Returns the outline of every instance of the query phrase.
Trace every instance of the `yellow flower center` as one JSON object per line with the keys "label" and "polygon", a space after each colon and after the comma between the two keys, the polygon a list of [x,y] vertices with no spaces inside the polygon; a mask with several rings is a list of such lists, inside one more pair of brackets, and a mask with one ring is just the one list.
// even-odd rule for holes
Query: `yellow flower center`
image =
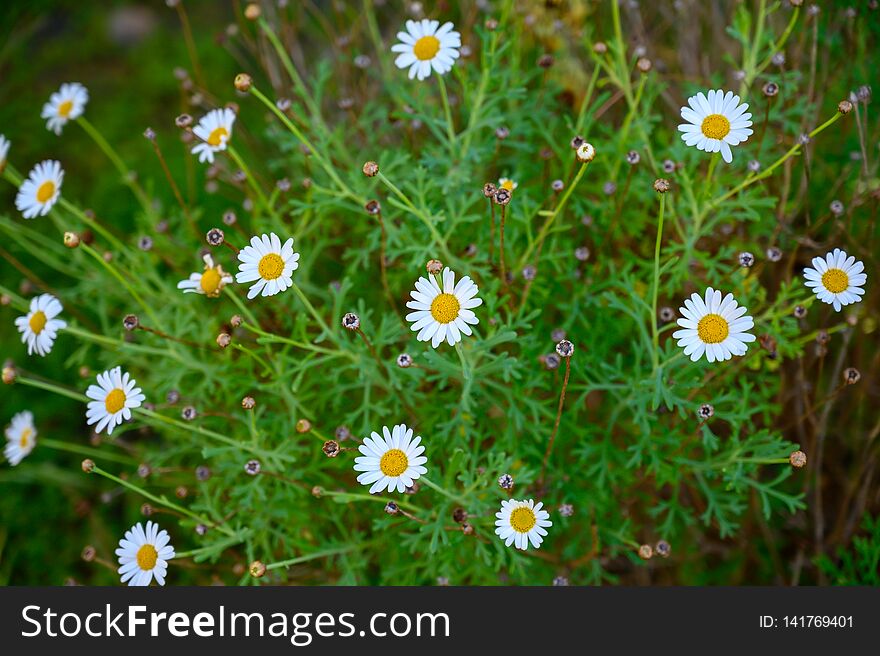
{"label": "yellow flower center", "polygon": [[29,320],[29,325],[33,333],[38,335],[42,332],[47,322],[47,318],[44,312],[39,310],[34,312]]}
{"label": "yellow flower center", "polygon": [[386,476],[395,477],[402,475],[406,470],[409,464],[406,454],[400,449],[391,449],[384,454],[380,461],[380,469]]}
{"label": "yellow flower center", "polygon": [[73,107],[73,101],[67,100],[58,105],[58,115],[63,118],[68,118],[71,111]]}
{"label": "yellow flower center", "polygon": [[434,36],[422,36],[415,44],[413,50],[414,54],[419,60],[424,61],[433,59],[440,49],[440,41]]}
{"label": "yellow flower center", "polygon": [[515,183],[512,179],[507,179],[502,182],[501,182],[500,186],[505,189],[512,192],[514,189]]}
{"label": "yellow flower center", "polygon": [[210,146],[216,147],[220,145],[224,138],[227,138],[229,133],[226,128],[221,126],[216,128],[212,131],[208,137],[207,142]]}
{"label": "yellow flower center", "polygon": [[723,114],[712,114],[705,117],[701,125],[702,132],[706,137],[719,140],[726,136],[730,131],[730,122]]}
{"label": "yellow flower center", "polygon": [[448,293],[441,293],[435,297],[431,304],[430,312],[433,318],[438,322],[442,324],[446,324],[451,322],[458,317],[460,309],[460,304],[455,295]]}
{"label": "yellow flower center", "polygon": [[30,439],[33,433],[32,429],[28,427],[23,430],[20,437],[20,447],[25,448],[29,445]]}
{"label": "yellow flower center", "polygon": [[278,278],[282,275],[284,268],[284,262],[280,255],[273,253],[269,253],[262,257],[258,265],[258,271],[261,277],[266,280],[273,280]]}
{"label": "yellow flower center", "polygon": [[155,566],[158,559],[158,554],[156,548],[150,544],[143,544],[138,550],[136,557],[137,562],[140,569],[145,571],[152,570]]}
{"label": "yellow flower center", "polygon": [[512,511],[510,517],[510,524],[513,529],[520,533],[527,533],[536,525],[537,519],[534,511],[526,506],[520,506]]}
{"label": "yellow flower center", "polygon": [[705,343],[710,344],[714,344],[719,343],[726,339],[729,333],[729,324],[723,317],[717,314],[711,313],[706,315],[699,321],[697,329],[699,338]]}
{"label": "yellow flower center", "polygon": [[208,295],[215,295],[220,287],[221,281],[221,275],[216,268],[207,268],[203,273],[200,280],[201,289]]}
{"label": "yellow flower center", "polygon": [[826,271],[822,276],[822,284],[830,293],[838,294],[847,290],[849,286],[849,277],[842,269],[832,268]]}
{"label": "yellow flower center", "polygon": [[105,399],[105,408],[108,413],[113,414],[120,411],[124,406],[126,400],[126,396],[123,390],[119,388],[115,388],[109,392]]}
{"label": "yellow flower center", "polygon": [[37,190],[36,198],[39,203],[45,203],[55,194],[55,185],[53,181],[44,181]]}

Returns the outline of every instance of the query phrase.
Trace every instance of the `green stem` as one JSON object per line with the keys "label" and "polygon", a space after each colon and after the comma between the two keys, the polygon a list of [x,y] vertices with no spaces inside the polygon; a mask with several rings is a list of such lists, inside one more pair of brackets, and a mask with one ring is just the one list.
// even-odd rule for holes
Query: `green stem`
{"label": "green stem", "polygon": [[437,75],[438,81],[445,118],[450,150],[454,149],[456,139],[451,111],[449,103],[447,91],[443,75]]}
{"label": "green stem", "polygon": [[97,458],[127,465],[136,465],[137,461],[126,456],[83,446],[63,441],[55,440],[49,438],[39,437],[38,441],[39,445],[92,458]]}
{"label": "green stem", "polygon": [[468,504],[466,500],[446,490],[423,476],[421,476],[418,480],[423,483],[428,487],[448,498],[464,506]]}
{"label": "green stem", "polygon": [[653,346],[652,355],[654,372],[659,366],[659,331],[657,319],[657,307],[660,279],[660,260],[664,218],[665,198],[665,194],[660,194],[660,202],[654,256],[654,279],[650,320],[652,329]]}
{"label": "green stem", "polygon": [[231,145],[227,145],[227,150],[230,156],[241,171],[243,171],[247,180],[257,197],[259,202],[268,214],[277,221],[280,221],[264,193],[247,165],[235,149]]}
{"label": "green stem", "polygon": [[302,563],[329,556],[345,554],[362,547],[359,545],[350,545],[350,546],[320,551],[286,560],[273,563],[266,565],[266,569],[270,570],[289,567],[293,565]]}
{"label": "green stem", "polygon": [[462,134],[462,148],[461,153],[463,159],[466,156],[478,121],[480,112],[485,98],[488,84],[492,71],[492,67],[491,63],[494,58],[498,36],[498,31],[492,33],[488,55],[482,58],[482,69],[481,76],[476,98],[470,112],[470,116],[467,127]]}
{"label": "green stem", "polygon": [[456,351],[460,359],[462,370],[462,375],[464,380],[468,382],[471,378],[470,366],[468,362],[461,343],[462,342],[458,341],[455,346]]}
{"label": "green stem", "polygon": [[292,283],[292,288],[308,311],[328,336],[330,338],[336,341],[336,337],[324,320],[314,307],[300,288],[296,283]]}

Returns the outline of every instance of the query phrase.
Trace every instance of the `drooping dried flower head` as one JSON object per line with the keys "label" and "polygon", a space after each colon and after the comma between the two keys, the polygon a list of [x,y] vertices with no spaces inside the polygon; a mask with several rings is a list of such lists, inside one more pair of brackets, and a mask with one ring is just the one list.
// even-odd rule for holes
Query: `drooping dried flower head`
{"label": "drooping dried flower head", "polygon": [[360,320],[358,315],[354,313],[349,312],[344,315],[341,322],[342,326],[347,329],[353,331],[358,329],[360,325]]}
{"label": "drooping dried flower head", "polygon": [[564,339],[558,342],[555,348],[556,352],[559,356],[564,358],[568,358],[572,356],[574,352],[574,346],[572,342]]}

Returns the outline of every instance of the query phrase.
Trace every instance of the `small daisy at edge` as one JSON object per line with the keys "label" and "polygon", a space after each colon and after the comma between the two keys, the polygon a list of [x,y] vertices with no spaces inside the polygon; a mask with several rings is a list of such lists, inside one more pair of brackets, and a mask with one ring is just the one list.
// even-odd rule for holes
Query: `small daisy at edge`
{"label": "small daisy at edge", "polygon": [[501,177],[498,182],[498,186],[507,190],[508,191],[512,192],[518,187],[518,183],[514,180],[506,177]]}
{"label": "small daisy at edge", "polygon": [[496,513],[495,532],[508,548],[512,545],[521,550],[527,550],[530,542],[534,548],[538,549],[547,533],[546,528],[552,525],[547,511],[542,509],[543,503],[539,501],[536,505],[532,499],[526,500],[507,499],[502,501],[500,510]]}
{"label": "small daisy at edge", "polygon": [[748,351],[745,343],[755,341],[755,336],[747,332],[755,325],[753,319],[745,314],[748,310],[743,306],[739,306],[731,293],[722,298],[722,293],[710,287],[705,291],[705,299],[695,292],[684,302],[684,306],[678,310],[682,316],[676,323],[683,328],[675,332],[672,336],[692,361],[697,361],[705,354],[708,362],[725,361],[735,355],[742,356]]}
{"label": "small daisy at edge", "polygon": [[439,21],[424,19],[420,21],[406,20],[406,30],[396,34],[400,42],[392,46],[391,51],[399,53],[394,64],[401,69],[409,68],[408,75],[410,80],[416,77],[420,80],[426,79],[431,73],[432,69],[441,75],[450,71],[459,55],[461,44],[460,34],[453,30],[454,26],[451,22],[446,22],[441,27]]}
{"label": "small daisy at edge", "polygon": [[232,275],[224,271],[221,265],[215,264],[210,253],[202,255],[205,266],[203,273],[192,273],[188,279],[180,281],[177,285],[177,288],[182,290],[186,293],[196,293],[205,295],[213,298],[219,296],[224,286],[233,282]]}
{"label": "small daisy at edge", "polygon": [[121,367],[118,366],[97,375],[97,384],[90,385],[86,392],[86,396],[92,400],[88,402],[86,416],[88,425],[97,424],[94,432],[99,433],[106,427],[109,436],[116,426],[131,419],[132,414],[131,410],[140,407],[145,398],[140,388],[136,387],[136,381],[126,373],[122,373]]}
{"label": "small daisy at edge", "polygon": [[20,211],[25,219],[32,219],[38,216],[45,216],[59,199],[64,173],[59,161],[53,160],[46,160],[36,165],[30,172],[27,179],[22,182],[15,199],[16,208]]}
{"label": "small daisy at edge", "polygon": [[383,490],[402,492],[413,485],[414,481],[428,470],[423,466],[428,460],[423,454],[426,448],[420,444],[421,436],[413,437],[413,430],[404,424],[394,426],[391,430],[386,426],[382,427],[383,435],[373,431],[370,437],[365,437],[358,449],[363,455],[355,459],[354,470],[362,473],[357,476],[357,482],[371,486],[369,491],[372,495]]}
{"label": "small daisy at edge", "polygon": [[473,332],[469,325],[476,325],[480,322],[472,310],[482,304],[482,299],[476,297],[478,286],[466,275],[456,285],[454,272],[447,267],[442,272],[443,288],[432,275],[428,278],[420,277],[411,293],[412,300],[407,302],[406,306],[415,311],[406,315],[406,320],[412,323],[411,330],[418,331],[417,337],[418,341],[430,341],[435,349],[445,340],[451,347],[462,340],[462,334],[470,336]]}
{"label": "small daisy at edge", "polygon": [[160,530],[156,523],[148,520],[145,530],[141,523],[137,523],[128,530],[119,542],[119,547],[115,550],[120,566],[117,571],[121,576],[121,582],[133,586],[148,586],[154,577],[159,586],[164,586],[167,569],[167,561],[175,557],[174,548],[169,544],[170,538],[166,530]]}
{"label": "small daisy at edge", "polygon": [[16,318],[15,325],[22,334],[22,342],[27,344],[29,356],[35,352],[41,356],[47,355],[51,350],[59,330],[66,328],[66,321],[55,318],[64,310],[61,304],[52,294],[43,294],[31,299],[29,311],[27,315]]}
{"label": "small daisy at edge", "polygon": [[29,411],[23,411],[14,415],[5,431],[7,442],[4,451],[4,455],[12,467],[16,466],[32,451],[36,444],[37,431],[34,425],[33,414]]}
{"label": "small daisy at edge", "polygon": [[751,113],[745,113],[749,106],[747,103],[740,104],[740,97],[728,91],[725,95],[724,90],[713,90],[708,92],[708,97],[701,92],[687,99],[689,107],[681,108],[681,117],[688,122],[678,125],[683,141],[689,146],[694,146],[699,150],[707,152],[721,152],[722,157],[727,164],[732,162],[731,146],[735,146],[747,140],[752,133]]}
{"label": "small daisy at edge", "polygon": [[11,143],[4,135],[0,134],[0,174],[4,170],[7,160],[8,154],[10,149]]}
{"label": "small daisy at edge", "polygon": [[249,244],[238,252],[239,270],[235,277],[237,283],[255,282],[248,291],[247,298],[252,299],[258,295],[265,296],[272,296],[289,288],[292,284],[292,274],[298,267],[299,254],[293,250],[293,238],[288,238],[283,245],[275,233],[252,237]]}
{"label": "small daisy at edge", "polygon": [[811,289],[819,300],[827,304],[832,304],[835,311],[840,311],[841,307],[861,301],[861,296],[865,293],[863,287],[867,280],[867,276],[864,272],[864,264],[840,249],[836,248],[831,252],[827,253],[825,257],[816,257],[812,259],[813,268],[808,267],[804,269],[805,285]]}
{"label": "small daisy at edge", "polygon": [[233,126],[237,115],[229,108],[212,110],[202,117],[192,131],[201,141],[192,148],[191,153],[199,155],[199,161],[214,164],[214,153],[222,151],[226,149],[227,142],[231,139]]}
{"label": "small daisy at edge", "polygon": [[70,120],[74,120],[82,115],[89,98],[88,90],[81,83],[63,83],[59,90],[51,94],[49,101],[45,103],[42,109],[41,117],[47,120],[47,128],[57,135],[61,134],[63,128]]}

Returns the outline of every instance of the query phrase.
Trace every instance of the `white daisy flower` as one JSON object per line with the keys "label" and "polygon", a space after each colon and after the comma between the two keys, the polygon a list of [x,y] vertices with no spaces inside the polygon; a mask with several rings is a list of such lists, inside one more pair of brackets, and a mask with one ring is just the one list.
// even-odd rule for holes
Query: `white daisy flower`
{"label": "white daisy flower", "polygon": [[145,530],[141,523],[135,525],[125,533],[124,538],[119,541],[119,547],[115,550],[120,566],[118,570],[122,583],[128,582],[128,586],[148,586],[154,577],[159,586],[164,586],[167,569],[167,561],[175,557],[174,548],[169,544],[170,538],[166,530],[160,530],[156,523],[148,521]]}
{"label": "white daisy flower", "polygon": [[452,347],[462,339],[461,334],[471,335],[472,331],[469,324],[476,325],[479,321],[472,309],[481,305],[483,300],[475,297],[479,289],[467,275],[455,284],[455,273],[446,267],[442,273],[443,289],[433,276],[429,278],[420,277],[411,293],[412,300],[406,303],[407,307],[416,311],[406,314],[406,320],[412,322],[411,330],[418,331],[417,340],[422,341],[432,340],[432,347],[436,348],[445,339]]}
{"label": "white daisy flower", "polygon": [[97,424],[94,432],[99,433],[106,427],[109,436],[117,425],[131,419],[132,414],[131,410],[140,407],[145,398],[140,388],[136,387],[136,381],[130,377],[128,373],[122,373],[121,367],[116,367],[97,375],[97,385],[90,385],[85,395],[93,401],[88,401],[88,406],[86,416],[88,425]]}
{"label": "white daisy flower", "polygon": [[358,447],[363,456],[355,458],[354,471],[364,472],[358,475],[357,481],[365,485],[371,485],[369,492],[373,494],[384,490],[402,492],[413,485],[413,481],[428,471],[423,465],[428,459],[421,455],[426,449],[420,445],[421,439],[420,435],[413,438],[413,430],[404,424],[394,426],[390,431],[387,426],[383,426],[383,436],[374,431],[370,437],[364,437],[363,444]]}
{"label": "white daisy flower", "polygon": [[51,350],[58,331],[67,327],[66,322],[55,318],[64,310],[61,304],[52,294],[43,294],[31,299],[30,310],[27,315],[16,318],[15,324],[22,335],[22,342],[27,344],[29,356],[35,352],[41,356],[47,355]]}
{"label": "white daisy flower", "polygon": [[687,100],[689,107],[681,108],[681,116],[688,123],[680,124],[677,128],[683,133],[682,138],[688,146],[695,146],[700,150],[707,152],[721,152],[724,161],[728,163],[732,162],[732,154],[730,146],[735,146],[744,141],[753,133],[752,129],[751,114],[746,112],[749,106],[747,103],[740,104],[740,97],[728,91],[726,94],[721,90],[708,91],[708,97],[701,92]]}
{"label": "white daisy flower", "polygon": [[402,31],[396,34],[400,42],[392,46],[392,52],[400,53],[395,60],[395,65],[402,69],[409,68],[409,79],[416,77],[422,81],[431,74],[432,69],[441,75],[449,71],[458,57],[461,44],[460,34],[453,30],[454,25],[449,21],[441,26],[439,21],[424,19],[420,21],[406,20],[406,32]]}
{"label": "white daisy flower", "polygon": [[11,145],[11,143],[4,135],[0,134],[0,172],[2,172],[7,162],[8,153]]}
{"label": "white daisy flower", "polygon": [[518,187],[518,183],[512,179],[503,177],[498,180],[498,186],[512,192]]}
{"label": "white daisy flower", "polygon": [[298,268],[299,253],[293,251],[293,238],[288,238],[282,247],[279,237],[274,233],[252,237],[249,245],[239,251],[238,258],[240,260],[239,271],[236,275],[236,283],[247,283],[256,281],[248,291],[248,299],[252,299],[258,295],[271,296],[284,291],[292,285],[291,273]]}
{"label": "white daisy flower", "polygon": [[64,173],[59,162],[55,160],[45,160],[34,167],[19,188],[15,201],[16,208],[21,211],[25,219],[32,219],[38,216],[45,216],[59,199]]}
{"label": "white daisy flower", "polygon": [[200,162],[214,163],[214,153],[226,150],[226,145],[232,134],[232,130],[236,117],[235,113],[229,108],[212,110],[202,117],[192,131],[202,142],[194,146],[191,151],[194,154],[198,154]]}
{"label": "white daisy flower", "polygon": [[184,293],[197,293],[206,295],[209,297],[218,297],[224,286],[233,282],[232,275],[224,271],[221,265],[215,265],[211,254],[207,253],[203,256],[205,267],[203,273],[192,273],[189,278],[178,283],[177,288],[184,290]]}
{"label": "white daisy flower", "polygon": [[547,511],[542,509],[542,502],[535,504],[532,499],[519,501],[514,499],[502,500],[501,509],[496,513],[495,532],[505,543],[509,548],[512,544],[518,549],[527,550],[530,542],[534,548],[538,549],[547,533],[546,528],[552,525]]}
{"label": "white daisy flower", "polygon": [[805,268],[804,275],[806,280],[805,285],[812,289],[817,298],[824,303],[832,304],[835,310],[839,312],[843,306],[861,301],[861,297],[864,293],[863,287],[867,279],[864,269],[864,264],[840,249],[836,248],[833,252],[828,252],[824,258],[816,257],[812,260],[813,268]]}
{"label": "white daisy flower", "polygon": [[678,340],[678,346],[683,347],[686,354],[695,362],[705,354],[709,362],[729,360],[733,355],[742,356],[748,351],[745,343],[755,341],[755,336],[747,332],[755,325],[751,316],[744,316],[747,310],[744,306],[739,306],[731,293],[722,298],[721,292],[710,287],[705,291],[705,300],[696,293],[692,294],[690,299],[686,299],[679,311],[682,316],[676,323],[683,328],[673,333],[672,337]]}
{"label": "white daisy flower", "polygon": [[47,119],[47,128],[59,135],[68,121],[73,120],[82,115],[89,98],[88,91],[81,83],[64,83],[59,90],[51,95],[49,101],[44,104],[41,114],[42,118]]}
{"label": "white daisy flower", "polygon": [[16,466],[32,451],[36,443],[37,432],[33,422],[33,414],[29,411],[23,411],[13,416],[10,424],[5,431],[7,442],[3,453],[11,466]]}

